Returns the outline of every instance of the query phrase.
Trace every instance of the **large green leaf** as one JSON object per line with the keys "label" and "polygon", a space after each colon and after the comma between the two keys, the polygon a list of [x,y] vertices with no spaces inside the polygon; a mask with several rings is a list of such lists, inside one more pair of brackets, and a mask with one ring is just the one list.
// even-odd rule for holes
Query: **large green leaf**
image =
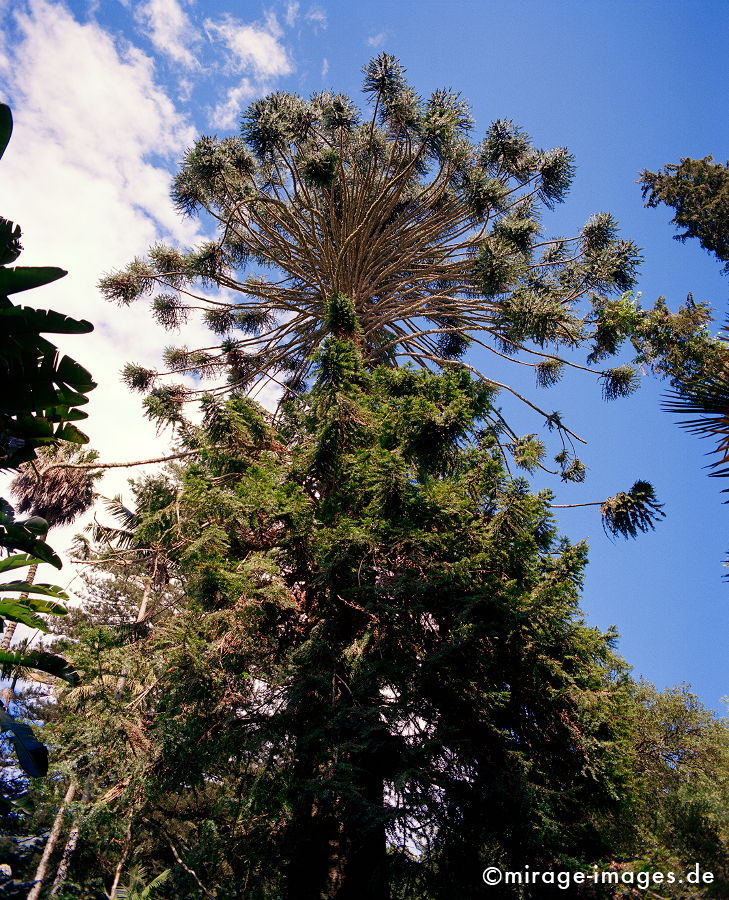
{"label": "large green leaf", "polygon": [[24,593],[33,593],[64,600],[68,600],[68,595],[59,587],[54,585],[42,583],[43,584],[29,584],[23,581],[17,581],[0,583],[0,592],[5,593],[13,592]]}
{"label": "large green leaf", "polygon": [[46,615],[67,615],[69,610],[63,605],[53,600],[42,597],[27,597],[23,601],[28,607],[34,611]]}
{"label": "large green leaf", "polygon": [[11,137],[13,126],[12,114],[10,109],[5,103],[0,103],[0,158],[2,157]]}
{"label": "large green leaf", "polygon": [[[0,321],[5,332],[12,335],[49,333],[82,334],[92,332],[94,326],[86,320],[76,320],[62,313],[52,310],[40,310],[29,307],[22,307],[15,306],[0,310]],[[5,269],[6,272],[19,270]]]}
{"label": "large green leaf", "polygon": [[32,815],[35,810],[35,804],[27,792],[15,797],[6,797],[0,796],[0,813],[6,815],[15,811],[19,811],[26,815]]}
{"label": "large green leaf", "polygon": [[88,418],[88,413],[83,410],[72,408],[65,406],[50,407],[44,411],[48,420],[54,422],[65,422],[82,420]]}
{"label": "large green leaf", "polygon": [[28,567],[32,565],[41,563],[43,561],[26,553],[25,553],[11,555],[5,559],[0,560],[0,572],[6,572],[17,568]]}
{"label": "large green leaf", "polygon": [[[59,360],[57,348],[40,338],[34,338],[35,343],[28,339],[32,346],[22,349],[17,340],[7,353],[0,346],[0,378],[9,387],[0,397],[0,413],[18,416],[29,416],[25,426],[26,430],[32,430],[33,413],[40,416],[47,416],[46,411],[59,407],[69,408],[88,403],[88,398],[84,395],[97,386],[86,369],[65,355]],[[66,419],[61,409],[56,409],[61,418]]]}
{"label": "large green leaf", "polygon": [[79,680],[78,673],[70,663],[61,656],[43,651],[15,652],[0,650],[0,665],[7,674],[18,667],[34,669],[38,671],[53,675],[67,681],[72,684],[77,684]]}
{"label": "large green leaf", "polygon": [[[0,504],[0,546],[10,550],[20,550],[41,561],[52,565],[58,569],[62,568],[62,562],[53,549],[29,529],[25,527],[23,522],[15,522],[4,510]],[[13,510],[7,502],[0,498],[1,503]]]}
{"label": "large green leaf", "polygon": [[0,293],[7,295],[43,286],[59,279],[68,274],[66,270],[55,267],[26,267],[20,266],[12,268],[4,267],[0,268]]}
{"label": "large green leaf", "polygon": [[72,424],[66,423],[55,432],[55,436],[60,439],[77,444],[84,444],[88,443],[88,436]]}
{"label": "large green leaf", "polygon": [[22,601],[13,599],[9,600],[0,600],[0,619],[13,621],[44,632],[48,632],[48,626],[44,619],[39,616]]}
{"label": "large green leaf", "polygon": [[22,769],[30,776],[36,778],[46,776],[48,769],[48,752],[47,747],[36,739],[30,726],[15,719],[4,710],[0,708],[0,729],[5,732],[11,732],[11,738]]}
{"label": "large green leaf", "polygon": [[[11,221],[0,216],[0,265],[7,265],[15,261],[21,253],[22,248],[21,241],[22,233],[20,227]],[[6,297],[2,299],[8,302]]]}

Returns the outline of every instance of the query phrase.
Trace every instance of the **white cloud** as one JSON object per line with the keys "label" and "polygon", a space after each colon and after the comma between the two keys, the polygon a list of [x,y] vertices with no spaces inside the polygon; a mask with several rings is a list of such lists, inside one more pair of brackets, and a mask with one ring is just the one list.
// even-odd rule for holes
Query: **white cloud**
{"label": "white cloud", "polygon": [[285,20],[288,27],[292,28],[295,24],[298,17],[300,6],[299,2],[289,2],[286,9]]}
{"label": "white cloud", "polygon": [[321,73],[321,78],[324,79],[327,77],[330,69],[330,65],[328,59],[325,57],[322,62]]}
{"label": "white cloud", "polygon": [[248,78],[243,78],[240,84],[228,90],[225,100],[214,107],[210,112],[210,122],[213,127],[228,130],[232,129],[236,126],[239,114],[248,101],[259,93]]}
{"label": "white cloud", "polygon": [[199,40],[196,31],[178,0],[149,0],[137,5],[135,12],[135,19],[146,27],[148,35],[156,49],[174,61],[187,68],[195,68],[198,64],[192,49]]}
{"label": "white cloud", "polygon": [[194,88],[194,84],[192,80],[184,78],[180,78],[177,84],[177,99],[181,102],[185,103],[190,100]]}
{"label": "white cloud", "polygon": [[326,14],[325,10],[318,6],[310,7],[305,16],[306,20],[310,22],[314,25],[316,30],[320,29],[326,29],[328,24],[327,14]]}
{"label": "white cloud", "polygon": [[[105,462],[164,456],[167,442],[142,415],[141,398],[122,385],[118,372],[129,360],[157,369],[162,347],[171,342],[203,347],[211,335],[199,325],[188,326],[179,339],[156,328],[144,304],[122,310],[103,301],[96,285],[101,274],[122,267],[159,239],[188,247],[200,239],[198,223],[180,218],[169,199],[170,177],[185,149],[195,141],[196,131],[174,104],[174,93],[184,98],[193,86],[188,78],[167,92],[156,82],[153,60],[137,47],[118,38],[93,21],[81,24],[59,0],[16,0],[8,6],[7,41],[0,36],[0,80],[15,117],[14,135],[0,165],[0,214],[21,224],[25,249],[20,261],[24,265],[61,265],[70,275],[23,298],[24,302],[93,321],[96,330],[88,336],[58,336],[59,347],[89,369],[99,386],[90,396],[88,421],[80,423]],[[293,70],[276,19],[269,15],[261,25],[242,25],[229,17],[213,24],[213,34],[226,43],[239,77],[216,112],[219,122],[233,124],[237,111],[273,78]],[[109,470],[100,487],[104,494],[128,493],[127,478],[140,476],[142,468]],[[168,47],[191,48],[190,33],[176,26],[156,39]],[[52,545],[60,550],[80,523],[52,537]],[[49,571],[43,577],[63,584],[71,575],[66,568],[60,577]]]}
{"label": "white cloud", "polygon": [[210,39],[221,41],[228,50],[230,65],[234,72],[251,74],[259,81],[290,74],[293,68],[286,49],[280,42],[281,33],[275,16],[269,15],[263,25],[244,24],[229,14],[218,20],[207,19],[204,24]]}
{"label": "white cloud", "polygon": [[275,37],[279,38],[283,36],[283,30],[279,24],[277,16],[274,12],[269,10],[264,14],[266,30]]}
{"label": "white cloud", "polygon": [[[153,426],[142,417],[140,399],[121,384],[118,370],[130,359],[152,367],[159,365],[160,349],[169,339],[153,325],[145,308],[119,309],[101,300],[96,284],[102,273],[123,266],[159,238],[187,245],[197,241],[197,225],[179,218],[168,197],[170,176],[162,159],[173,165],[196,134],[154,79],[152,61],[134,46],[117,47],[112,37],[95,23],[79,24],[63,6],[46,0],[33,0],[14,16],[17,36],[0,60],[0,77],[4,80],[16,121],[13,137],[0,165],[1,214],[21,224],[25,249],[20,262],[26,265],[59,265],[68,270],[69,276],[22,299],[26,302],[91,320],[97,328],[90,336],[58,336],[59,347],[87,367],[100,385],[92,394],[87,423],[81,423],[105,461],[120,461],[164,455],[165,442],[156,438]],[[141,470],[111,470],[101,488],[107,495],[125,489],[126,479]]]}
{"label": "white cloud", "polygon": [[386,32],[381,32],[369,37],[367,40],[367,44],[371,47],[375,48],[379,48],[383,46],[386,40],[387,36]]}

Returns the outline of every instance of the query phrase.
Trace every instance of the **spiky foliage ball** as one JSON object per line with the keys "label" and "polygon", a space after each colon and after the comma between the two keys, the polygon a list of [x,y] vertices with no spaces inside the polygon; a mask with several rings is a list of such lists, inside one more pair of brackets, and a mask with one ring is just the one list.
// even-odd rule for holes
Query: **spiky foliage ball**
{"label": "spiky foliage ball", "polygon": [[136,364],[128,363],[123,368],[121,373],[122,379],[128,387],[135,391],[146,392],[151,388],[154,382],[156,375],[154,371]]}
{"label": "spiky foliage ball", "polygon": [[639,531],[645,533],[655,528],[655,522],[665,516],[662,504],[658,502],[651,484],[644,481],[636,481],[628,492],[620,492],[603,503],[601,509],[604,527],[607,533],[614,536],[636,537]]}
{"label": "spiky foliage ball", "polygon": [[636,370],[630,365],[623,365],[606,370],[603,375],[603,395],[606,400],[611,400],[631,394],[639,387],[639,376]]}

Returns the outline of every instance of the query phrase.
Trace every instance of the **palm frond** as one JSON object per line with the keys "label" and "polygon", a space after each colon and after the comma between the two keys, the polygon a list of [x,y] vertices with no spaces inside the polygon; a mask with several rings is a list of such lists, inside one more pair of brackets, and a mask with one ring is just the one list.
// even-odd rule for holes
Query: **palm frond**
{"label": "palm frond", "polygon": [[678,424],[692,433],[704,437],[715,438],[718,442],[712,453],[719,454],[719,458],[710,464],[711,475],[723,477],[729,474],[729,371],[725,371],[720,374],[680,385],[665,398],[663,408],[667,411],[685,418]]}

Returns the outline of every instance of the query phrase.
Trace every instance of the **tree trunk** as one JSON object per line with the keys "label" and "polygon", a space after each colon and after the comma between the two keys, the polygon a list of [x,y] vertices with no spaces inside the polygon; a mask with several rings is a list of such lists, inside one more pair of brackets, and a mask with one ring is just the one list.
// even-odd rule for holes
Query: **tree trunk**
{"label": "tree trunk", "polygon": [[[344,865],[343,870],[338,872],[336,890],[331,896],[337,900],[389,900],[390,894],[385,825],[381,815],[384,805],[384,786],[382,777],[375,771],[367,771],[363,765],[360,777],[360,801],[357,808],[353,809],[351,799],[345,806],[342,833],[344,854],[338,854]],[[366,767],[368,760],[360,760]]]}
{"label": "tree trunk", "polygon": [[[68,837],[57,868],[56,875],[51,890],[49,894],[49,898],[57,897],[66,879],[69,866],[78,842],[80,831],[80,825],[78,817],[74,822]],[[82,796],[82,803],[88,803],[91,794],[92,782],[92,777],[90,773],[85,780],[84,789]]]}
{"label": "tree trunk", "polygon": [[[152,573],[147,576],[143,595],[134,624],[140,624],[145,618],[152,587],[156,576],[158,565],[158,555],[156,555],[154,561]],[[116,685],[114,696],[116,700],[120,699],[123,694],[126,683],[128,672],[128,666],[125,664]]]}
{"label": "tree trunk", "polygon": [[389,900],[389,873],[387,863],[386,832],[381,813],[384,807],[384,780],[375,772],[363,772],[359,779],[359,799],[356,803],[350,798],[337,797],[328,801],[321,798],[302,798],[290,827],[290,843],[286,900]]}
{"label": "tree trunk", "polygon": [[[385,821],[384,786],[391,762],[383,749],[389,745],[389,735],[385,729],[371,728],[362,734],[362,711],[369,708],[373,719],[380,702],[379,688],[375,681],[354,685],[341,664],[334,663],[335,683],[345,686],[328,702],[320,695],[309,695],[297,711],[297,727],[308,737],[300,743],[295,783],[301,784],[289,833],[286,900],[390,900]],[[346,771],[351,792],[342,797],[338,789],[340,767]],[[338,720],[337,734],[333,742],[331,724]],[[315,785],[321,779],[323,790],[317,791]]]}
{"label": "tree trunk", "polygon": [[114,877],[109,895],[109,900],[116,900],[118,887],[125,862],[128,856],[131,843],[133,816],[131,812],[126,830],[125,839],[119,859],[115,870]]}
{"label": "tree trunk", "polygon": [[77,786],[73,778],[69,784],[65,797],[57,813],[34,877],[33,885],[26,900],[38,900],[48,869],[49,861],[57,843],[62,829],[65,811],[74,798]]}

